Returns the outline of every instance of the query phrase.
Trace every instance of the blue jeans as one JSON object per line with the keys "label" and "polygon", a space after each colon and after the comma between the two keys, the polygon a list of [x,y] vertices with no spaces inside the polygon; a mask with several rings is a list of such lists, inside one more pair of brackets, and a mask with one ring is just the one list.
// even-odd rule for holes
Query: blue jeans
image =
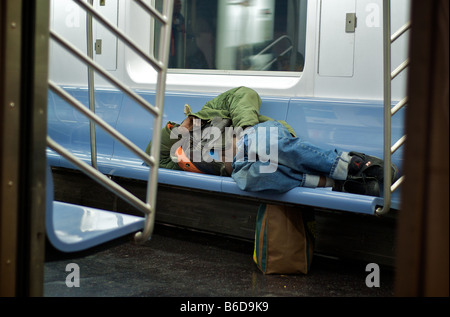
{"label": "blue jeans", "polygon": [[269,191],[273,193],[282,193],[299,186],[308,187],[317,187],[321,175],[336,180],[345,180],[347,176],[347,169],[350,158],[347,152],[339,152],[335,150],[328,150],[320,148],[298,137],[293,137],[283,125],[276,121],[266,121],[245,130],[244,134],[238,141],[236,146],[237,152],[234,158],[232,176],[240,189],[248,191]]}

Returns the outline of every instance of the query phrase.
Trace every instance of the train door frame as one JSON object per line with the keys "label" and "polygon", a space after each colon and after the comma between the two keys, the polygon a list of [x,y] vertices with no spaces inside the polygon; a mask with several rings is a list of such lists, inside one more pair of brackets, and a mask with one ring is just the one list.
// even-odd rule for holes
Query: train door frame
{"label": "train door frame", "polygon": [[0,296],[43,296],[43,278],[45,251],[46,162],[47,106],[48,40],[49,0],[7,0],[1,2],[0,11],[2,19],[0,43],[1,49],[0,96],[2,96],[2,113],[0,117],[0,177],[1,181],[0,190],[0,235]]}
{"label": "train door frame", "polygon": [[413,0],[411,17],[412,25],[410,53],[411,60],[408,84],[409,102],[405,128],[408,138],[405,150],[405,162],[404,171],[406,178],[402,192],[402,210],[399,214],[399,221],[397,233],[396,276],[395,296],[449,296],[449,167],[448,163],[449,147],[449,88],[449,49],[449,2],[445,0],[424,1]]}

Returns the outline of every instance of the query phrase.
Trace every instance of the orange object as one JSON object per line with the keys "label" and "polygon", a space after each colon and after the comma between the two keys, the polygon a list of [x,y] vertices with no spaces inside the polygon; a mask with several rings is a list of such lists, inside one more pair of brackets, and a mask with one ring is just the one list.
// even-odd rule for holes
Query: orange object
{"label": "orange object", "polygon": [[178,160],[178,164],[180,168],[186,171],[197,173],[202,173],[203,175],[203,172],[198,169],[197,168],[189,159],[186,155],[184,151],[181,146],[175,152]]}

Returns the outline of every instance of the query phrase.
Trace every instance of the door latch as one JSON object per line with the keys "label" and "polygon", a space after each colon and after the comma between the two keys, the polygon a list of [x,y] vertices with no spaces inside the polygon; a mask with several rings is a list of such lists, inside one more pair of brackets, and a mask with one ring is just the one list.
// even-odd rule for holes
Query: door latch
{"label": "door latch", "polygon": [[350,33],[356,32],[355,31],[357,20],[356,13],[346,13],[346,23],[345,32]]}
{"label": "door latch", "polygon": [[102,41],[101,39],[97,39],[95,42],[95,52],[97,55],[101,55],[102,53]]}

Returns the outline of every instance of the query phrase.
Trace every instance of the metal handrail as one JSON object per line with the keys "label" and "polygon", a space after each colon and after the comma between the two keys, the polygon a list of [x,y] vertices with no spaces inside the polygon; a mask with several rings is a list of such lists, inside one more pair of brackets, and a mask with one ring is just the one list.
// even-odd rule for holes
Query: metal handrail
{"label": "metal handrail", "polygon": [[292,40],[286,35],[282,35],[284,36],[281,36],[268,45],[257,54],[252,57],[255,58],[261,55],[271,48],[272,47],[282,40],[286,38],[290,43],[292,47]]}
{"label": "metal handrail", "polygon": [[131,151],[137,155],[149,165],[153,167],[155,162],[153,158],[143,151],[132,142],[128,139],[106,122],[89,109],[85,107],[82,103],[77,100],[51,80],[49,80],[49,88],[60,96],[60,97],[73,106],[79,111],[88,117],[92,121],[100,126],[108,133],[120,142]]}
{"label": "metal handrail", "polygon": [[[139,48],[139,46],[124,33],[99,14],[88,4],[82,0],[74,0],[87,12],[91,14],[99,21],[110,31],[122,41],[128,45],[131,48],[142,58],[154,68],[159,72],[166,68],[161,61],[156,60],[154,57],[149,55]],[[163,19],[163,29],[169,21],[171,24],[171,16],[168,18],[166,15]],[[141,0],[133,0],[138,3],[141,3]],[[173,0],[167,0],[172,3]],[[166,2],[163,3],[166,5]]]}
{"label": "metal handrail", "polygon": [[261,70],[265,70],[269,67],[274,63],[276,62],[278,58],[283,56],[293,49],[293,46],[288,47],[285,51],[284,51],[280,53],[277,57],[273,59],[267,64],[261,68]]}
{"label": "metal handrail", "polygon": [[143,98],[130,89],[120,81],[111,76],[107,70],[93,60],[87,57],[79,50],[74,46],[53,31],[50,31],[50,37],[68,50],[79,59],[93,68],[105,78],[111,82],[114,85],[123,91],[131,98],[142,106],[152,114],[152,115],[156,116],[160,114],[160,109],[153,106],[149,103]]}
{"label": "metal handrail", "polygon": [[[79,168],[93,179],[144,213],[146,217],[143,231],[135,234],[135,242],[140,243],[148,240],[152,233],[154,227],[159,159],[159,146],[161,137],[162,119],[169,50],[173,4],[173,0],[163,1],[163,14],[139,0],[134,0],[151,15],[162,23],[160,41],[160,61],[148,55],[123,33],[94,10],[92,6],[92,0],[89,5],[81,0],[73,0],[86,10],[87,14],[93,16],[152,66],[158,73],[157,77],[155,106],[151,105],[121,82],[112,76],[104,68],[94,61],[92,56],[87,56],[54,32],[50,31],[51,38],[67,49],[71,53],[88,65],[89,69],[95,70],[146,109],[154,116],[154,132],[150,156],[95,114],[95,108],[88,109],[81,103],[53,82],[49,80],[49,87],[62,98],[89,118],[92,126],[96,123],[150,166],[145,203],[141,200],[97,170],[94,164],[95,158],[91,157],[92,166],[79,159],[47,135],[47,145]],[[95,130],[91,130],[91,141],[95,134]],[[93,92],[93,82],[89,86],[89,90]],[[90,104],[94,104],[94,100],[90,100]]]}
{"label": "metal handrail", "polygon": [[403,136],[391,147],[391,117],[407,104],[409,98],[405,97],[393,107],[391,103],[391,81],[395,78],[409,65],[409,59],[407,59],[391,72],[391,44],[412,27],[410,22],[406,23],[391,36],[390,11],[390,0],[383,0],[383,55],[384,61],[383,65],[384,79],[384,157],[384,182],[383,186],[384,198],[384,206],[376,208],[375,213],[378,215],[386,214],[390,209],[391,203],[391,195],[403,182],[406,177],[402,176],[393,184],[388,180],[392,180],[391,161],[391,157],[406,141],[406,135]]}
{"label": "metal handrail", "polygon": [[[291,46],[286,49],[286,50],[279,54],[279,56],[283,56],[288,52],[293,49],[292,41],[288,35],[284,35],[282,36],[281,36],[268,45],[257,54],[251,57],[253,58],[251,59],[255,59],[259,56],[263,54],[278,43],[279,42],[284,39],[286,39],[290,42]],[[260,69],[263,70],[267,68],[273,64],[277,59],[278,58],[276,58],[272,60],[267,64]]]}
{"label": "metal handrail", "polygon": [[100,184],[106,187],[113,192],[122,198],[141,211],[146,214],[152,212],[152,207],[148,204],[143,202],[131,193],[107,177],[107,176],[83,161],[74,156],[72,153],[56,142],[49,136],[47,136],[47,145],[53,150],[61,155],[66,159],[86,173],[90,177]]}
{"label": "metal handrail", "polygon": [[407,22],[394,33],[391,37],[391,43],[392,43],[396,40],[407,31],[411,28],[411,22]]}

